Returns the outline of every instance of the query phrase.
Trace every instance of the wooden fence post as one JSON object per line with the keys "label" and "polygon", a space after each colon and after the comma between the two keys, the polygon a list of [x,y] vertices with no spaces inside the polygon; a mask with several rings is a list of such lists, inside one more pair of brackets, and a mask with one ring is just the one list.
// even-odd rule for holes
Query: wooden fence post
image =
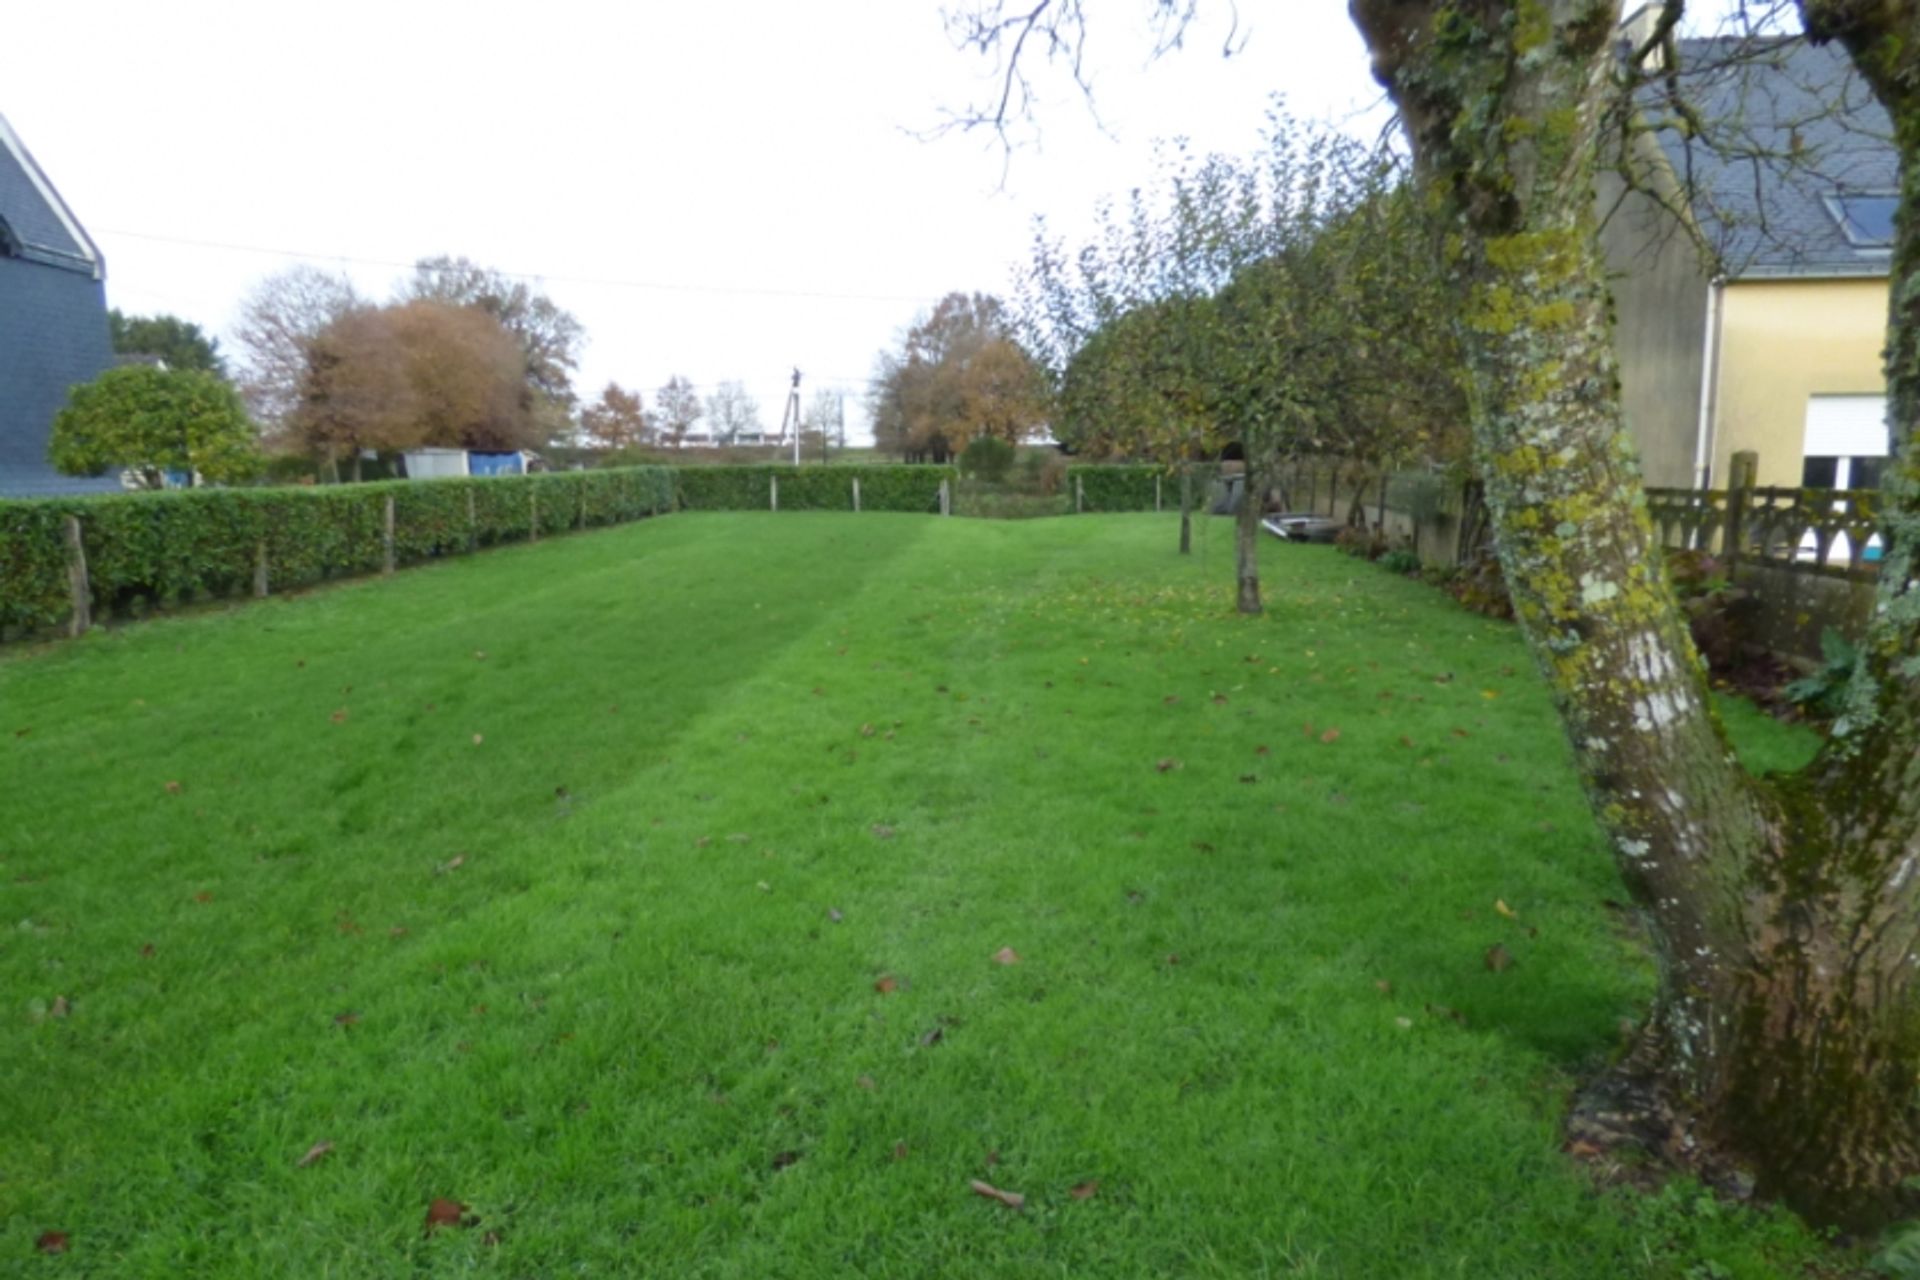
{"label": "wooden fence post", "polygon": [[939,494],[939,515],[944,516],[951,516],[951,504],[950,481],[943,479],[940,485]]}
{"label": "wooden fence post", "polygon": [[71,612],[68,627],[68,635],[76,637],[86,632],[91,626],[90,603],[91,603],[82,527],[77,516],[69,515],[65,519],[65,534],[68,550],[68,572],[71,601]]}
{"label": "wooden fence post", "polygon": [[770,511],[778,512],[778,476],[771,473],[769,478],[770,486]]}
{"label": "wooden fence post", "polygon": [[1084,493],[1083,478],[1076,474],[1074,478],[1075,494],[1075,514],[1084,514]]}
{"label": "wooden fence post", "polygon": [[1162,511],[1162,478],[1157,472],[1154,477],[1154,509],[1157,514]]}
{"label": "wooden fence post", "polygon": [[1385,517],[1387,509],[1389,477],[1383,470],[1380,481],[1380,489],[1377,507],[1376,520],[1376,527],[1384,536],[1385,524]]}
{"label": "wooden fence post", "polygon": [[587,525],[587,500],[586,483],[583,479],[579,489],[579,498],[577,522],[576,528],[584,530]]}
{"label": "wooden fence post", "polygon": [[859,478],[855,476],[851,480],[853,511],[858,514],[861,510],[861,495]]}
{"label": "wooden fence post", "polygon": [[1744,450],[1732,454],[1727,497],[1727,512],[1723,536],[1723,557],[1729,575],[1740,559],[1745,519],[1750,506],[1757,477],[1758,454],[1751,450]]}
{"label": "wooden fence post", "polygon": [[266,538],[261,538],[256,542],[253,587],[253,593],[256,598],[266,598],[269,593],[269,577],[268,546]]}
{"label": "wooden fence post", "polygon": [[389,492],[384,498],[383,519],[383,574],[392,574],[395,570],[395,502],[393,494]]}
{"label": "wooden fence post", "polygon": [[529,504],[530,518],[529,541],[536,543],[539,539],[539,512],[537,498],[537,490],[529,483]]}
{"label": "wooden fence post", "polygon": [[470,552],[477,550],[477,514],[475,494],[473,488],[468,488],[466,495],[466,501],[469,530],[468,542]]}

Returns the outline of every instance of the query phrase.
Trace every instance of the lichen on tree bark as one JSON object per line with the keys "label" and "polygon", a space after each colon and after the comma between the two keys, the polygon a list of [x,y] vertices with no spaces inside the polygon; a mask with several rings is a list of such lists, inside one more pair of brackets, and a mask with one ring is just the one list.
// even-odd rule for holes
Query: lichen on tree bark
{"label": "lichen on tree bark", "polygon": [[[1901,628],[1913,534],[1897,531],[1870,688],[1854,691],[1874,727],[1871,751],[1845,733],[1799,779],[1755,780],[1741,770],[1712,711],[1704,670],[1667,588],[1621,415],[1606,280],[1596,238],[1593,181],[1601,111],[1621,80],[1613,46],[1618,0],[1351,0],[1380,78],[1399,106],[1422,180],[1451,220],[1450,251],[1463,292],[1460,325],[1473,383],[1475,449],[1517,615],[1554,696],[1597,816],[1656,946],[1661,982],[1640,1046],[1622,1069],[1643,1073],[1717,1154],[1751,1167],[1760,1187],[1821,1220],[1859,1225],[1893,1213],[1915,1158],[1911,1005],[1919,857],[1914,838],[1920,733],[1911,695],[1888,697],[1898,662],[1911,660],[1920,620]],[[1909,424],[1920,401],[1920,359],[1907,391],[1894,381],[1896,415]],[[1911,332],[1920,332],[1920,292],[1895,283],[1895,334],[1906,298]],[[1903,10],[1906,6],[1808,3],[1808,9]]]}

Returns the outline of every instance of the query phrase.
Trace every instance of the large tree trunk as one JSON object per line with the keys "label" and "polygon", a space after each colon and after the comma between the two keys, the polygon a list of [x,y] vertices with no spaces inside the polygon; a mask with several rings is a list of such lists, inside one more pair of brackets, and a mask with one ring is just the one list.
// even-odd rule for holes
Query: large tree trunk
{"label": "large tree trunk", "polygon": [[1192,540],[1191,531],[1193,500],[1191,463],[1183,461],[1180,465],[1180,517],[1179,552],[1182,556],[1191,554]]}
{"label": "large tree trunk", "polygon": [[1351,0],[1381,79],[1399,104],[1422,175],[1449,210],[1473,395],[1475,443],[1500,556],[1525,637],[1548,680],[1595,811],[1655,945],[1659,978],[1654,1006],[1628,1071],[1687,1119],[1710,1152],[1750,1167],[1761,1189],[1821,1220],[1860,1226],[1888,1215],[1914,1162],[1912,995],[1920,856],[1914,833],[1920,772],[1911,713],[1870,752],[1834,746],[1799,779],[1761,784],[1740,769],[1711,709],[1703,669],[1667,587],[1621,416],[1604,265],[1597,250],[1593,187],[1595,133],[1613,77],[1618,0],[1531,0],[1519,6],[1446,0]]}
{"label": "large tree trunk", "polygon": [[1263,503],[1260,485],[1250,468],[1247,473],[1242,497],[1236,516],[1235,550],[1236,554],[1237,609],[1241,614],[1254,615],[1262,614],[1258,560],[1258,539]]}

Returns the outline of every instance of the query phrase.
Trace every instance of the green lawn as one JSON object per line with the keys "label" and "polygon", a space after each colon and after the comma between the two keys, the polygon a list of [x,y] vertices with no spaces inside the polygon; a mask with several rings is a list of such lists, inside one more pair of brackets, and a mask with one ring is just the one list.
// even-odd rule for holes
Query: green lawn
{"label": "green lawn", "polygon": [[[678,516],[0,658],[0,1274],[114,1276],[919,1276],[1736,1277],[1798,1275],[1820,1248],[1785,1218],[1729,1209],[1682,1185],[1651,1198],[1605,1189],[1557,1147],[1570,1081],[1609,1053],[1648,989],[1647,969],[1604,901],[1620,893],[1515,630],[1462,612],[1436,592],[1321,548],[1267,548],[1268,616],[1233,616],[1226,525],[1208,522],[1196,557],[1176,558],[1171,515],[995,523],[906,516]],[[1751,716],[1736,725],[1755,752],[1785,763],[1807,742]],[[475,1226],[422,1231],[435,1197],[468,1204]],[[972,1178],[1025,1195],[1019,1212],[969,1192]],[[65,1255],[35,1256],[44,1231],[70,1235]]]}

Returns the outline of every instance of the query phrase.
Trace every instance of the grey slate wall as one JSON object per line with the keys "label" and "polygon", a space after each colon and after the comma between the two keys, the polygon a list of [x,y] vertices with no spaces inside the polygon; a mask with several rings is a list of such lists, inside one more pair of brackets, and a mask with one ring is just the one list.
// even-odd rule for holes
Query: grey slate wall
{"label": "grey slate wall", "polygon": [[86,274],[24,259],[0,257],[0,497],[24,497],[118,489],[116,480],[91,480],[58,475],[47,460],[47,444],[53,418],[64,404],[70,386],[92,380],[112,364],[103,283]]}

